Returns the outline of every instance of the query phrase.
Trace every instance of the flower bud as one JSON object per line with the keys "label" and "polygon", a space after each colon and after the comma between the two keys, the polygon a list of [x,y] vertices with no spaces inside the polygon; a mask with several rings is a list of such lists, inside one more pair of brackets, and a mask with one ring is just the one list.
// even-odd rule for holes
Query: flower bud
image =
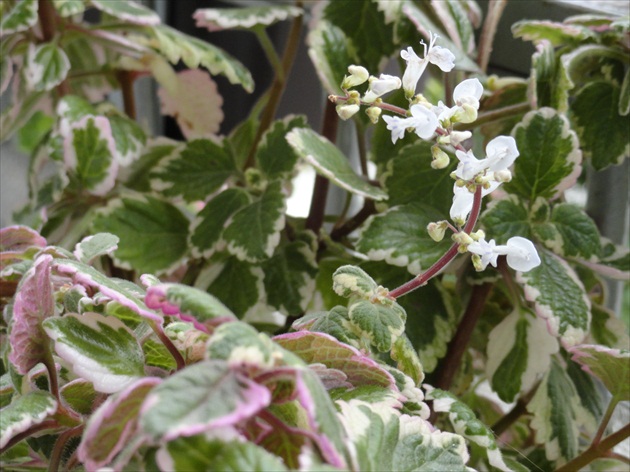
{"label": "flower bud", "polygon": [[483,271],[485,268],[482,262],[482,257],[476,254],[473,254],[471,258],[472,262],[473,265],[476,271],[479,272]]}
{"label": "flower bud", "polygon": [[455,233],[452,238],[454,242],[459,243],[460,247],[464,247],[464,251],[465,253],[465,248],[470,244],[474,242],[473,238],[468,234],[462,231],[458,232],[460,233]]}
{"label": "flower bud", "polygon": [[377,124],[379,120],[379,118],[382,112],[382,109],[378,107],[373,106],[368,108],[367,107],[366,113],[373,124]]}
{"label": "flower bud", "polygon": [[506,183],[511,181],[512,177],[511,171],[510,171],[506,169],[505,169],[495,172],[494,173],[494,180],[498,182]]}
{"label": "flower bud", "polygon": [[442,150],[435,144],[432,148],[432,155],[433,159],[430,166],[434,169],[443,169],[449,165],[450,161],[449,156]]}
{"label": "flower bud", "polygon": [[474,122],[477,118],[478,113],[476,108],[469,104],[465,103],[458,108],[451,118],[451,122],[470,123]]}
{"label": "flower bud", "polygon": [[468,139],[473,135],[470,131],[451,131],[449,136],[450,138],[450,144],[454,147],[458,146],[459,144]]}
{"label": "flower bud", "polygon": [[427,230],[429,235],[434,241],[439,242],[443,240],[445,233],[446,229],[448,226],[446,221],[441,221],[436,223],[432,222],[427,225]]}
{"label": "flower bud", "polygon": [[355,65],[350,65],[348,68],[349,76],[345,76],[343,81],[340,87],[344,90],[360,85],[367,81],[369,76],[369,72],[364,67]]}
{"label": "flower bud", "polygon": [[475,232],[471,233],[470,232],[470,237],[475,241],[477,241],[485,239],[485,232],[482,230],[480,229]]}
{"label": "flower bud", "polygon": [[341,104],[336,106],[336,110],[339,116],[343,120],[347,120],[350,118],[360,110],[360,106],[355,104]]}

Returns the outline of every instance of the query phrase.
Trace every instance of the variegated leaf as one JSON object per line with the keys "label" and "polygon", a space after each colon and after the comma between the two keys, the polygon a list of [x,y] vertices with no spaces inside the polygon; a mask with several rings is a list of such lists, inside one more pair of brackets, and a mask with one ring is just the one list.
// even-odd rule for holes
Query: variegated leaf
{"label": "variegated leaf", "polygon": [[256,6],[233,8],[210,8],[197,10],[193,15],[197,27],[204,27],[211,31],[216,31],[224,29],[241,28],[248,29],[258,25],[267,26],[271,25],[277,22],[286,20],[289,18],[300,16],[303,12],[301,8],[291,5],[263,5],[261,6]]}

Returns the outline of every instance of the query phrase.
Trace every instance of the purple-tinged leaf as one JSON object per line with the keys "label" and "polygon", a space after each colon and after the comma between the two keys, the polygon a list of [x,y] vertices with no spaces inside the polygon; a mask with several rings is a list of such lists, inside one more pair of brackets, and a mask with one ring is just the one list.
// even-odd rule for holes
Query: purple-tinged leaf
{"label": "purple-tinged leaf", "polygon": [[207,72],[201,69],[191,69],[182,71],[177,74],[177,82],[171,86],[177,91],[175,95],[171,94],[167,88],[159,88],[158,93],[161,104],[162,114],[174,117],[187,140],[212,136],[217,134],[224,117],[222,109],[223,100],[217,89],[217,85],[210,77]]}
{"label": "purple-tinged leaf", "polygon": [[155,25],[160,24],[160,18],[158,14],[150,9],[136,2],[128,0],[118,0],[114,1],[100,0],[92,0],[91,3],[97,8],[114,17],[127,22],[140,25]]}
{"label": "purple-tinged leaf", "polygon": [[69,259],[55,260],[55,267],[58,273],[72,277],[74,282],[83,286],[97,289],[105,296],[138,314],[142,317],[161,325],[163,318],[160,314],[148,308],[143,301],[144,295],[144,291],[139,287],[132,284],[110,278],[101,273],[95,269],[83,263]]}
{"label": "purple-tinged leaf", "polygon": [[189,366],[170,377],[153,390],[146,399],[141,409],[140,428],[153,439],[171,440],[183,436],[192,436],[221,427],[234,425],[251,418],[270,403],[271,395],[269,391],[237,371],[231,369],[225,361],[209,360]]}
{"label": "purple-tinged leaf", "polygon": [[328,368],[324,363],[312,363],[308,367],[315,372],[326,389],[329,390],[339,388],[350,389],[354,387],[348,380],[348,376],[341,370],[333,368]]}
{"label": "purple-tinged leaf", "polygon": [[4,93],[7,89],[10,83],[13,76],[13,63],[9,54],[4,54],[0,59],[0,95]]}
{"label": "purple-tinged leaf", "polygon": [[630,250],[624,246],[615,244],[606,238],[601,238],[602,245],[599,260],[594,262],[586,261],[578,261],[582,264],[588,267],[594,271],[606,277],[621,280],[627,280],[630,275]]}
{"label": "purple-tinged leaf", "polygon": [[109,120],[102,116],[91,116],[87,115],[71,125],[64,135],[63,147],[65,164],[79,188],[85,190],[94,195],[103,196],[113,188],[118,171],[117,151]]}
{"label": "purple-tinged leaf", "polygon": [[205,292],[185,285],[165,283],[149,287],[145,299],[146,305],[150,308],[162,311],[165,315],[176,316],[185,321],[192,322],[196,328],[208,332],[205,322],[209,321],[213,324],[236,320],[236,316],[215,297]]}
{"label": "purple-tinged leaf", "polygon": [[121,451],[130,438],[136,433],[138,413],[145,399],[154,387],[160,383],[161,379],[153,377],[147,377],[139,380],[117,394],[109,397],[90,418],[77,451],[79,459],[83,462],[87,470],[95,470],[110,463],[117,453]]}
{"label": "purple-tinged leaf", "polygon": [[144,358],[142,350],[133,332],[114,316],[104,316],[97,313],[88,312],[82,315],[70,314],[62,317],[50,318],[44,322],[44,328],[49,337],[55,342],[55,352],[67,363],[76,375],[92,382],[95,390],[104,393],[114,393],[122,390],[144,375]]}
{"label": "purple-tinged leaf", "polygon": [[0,252],[6,252],[10,251],[13,252],[20,253],[32,246],[41,247],[45,247],[47,243],[45,238],[40,235],[34,230],[28,227],[16,225],[14,226],[10,226],[0,229]]}
{"label": "purple-tinged leaf", "polygon": [[11,348],[9,359],[15,366],[17,371],[24,376],[30,369],[50,355],[50,348],[49,341],[42,327],[41,323],[47,318],[53,315],[55,307],[53,295],[53,285],[51,279],[51,266],[53,258],[49,255],[41,255],[26,274],[16,294],[13,309],[13,321],[9,337]]}
{"label": "purple-tinged leaf", "polygon": [[20,433],[27,431],[32,426],[43,423],[50,415],[54,414],[57,409],[58,403],[50,393],[42,391],[32,391],[27,394],[16,399],[8,406],[0,410],[0,448],[4,448],[9,442],[13,438]]}
{"label": "purple-tinged leaf", "polygon": [[117,249],[119,238],[113,234],[107,233],[99,233],[95,235],[88,236],[76,245],[73,255],[81,262],[88,264],[97,257],[109,254]]}
{"label": "purple-tinged leaf", "polygon": [[90,415],[94,409],[98,394],[95,390],[92,383],[83,379],[76,379],[60,387],[60,394],[64,401],[75,411],[84,415]]}
{"label": "purple-tinged leaf", "polygon": [[536,314],[546,320],[549,331],[553,336],[557,336],[563,346],[567,348],[581,343],[589,331],[591,316],[590,312],[591,304],[583,285],[572,268],[562,259],[546,251],[540,251],[541,265],[527,273],[517,272],[517,279],[519,283],[523,284],[525,296],[528,301],[533,302]]}
{"label": "purple-tinged leaf", "polygon": [[630,377],[630,351],[625,349],[618,349],[608,348],[604,346],[583,344],[570,348],[569,351],[572,355],[572,359],[581,365],[583,370],[600,379],[615,398],[620,401],[625,401],[630,400],[630,382],[627,381]]}
{"label": "purple-tinged leaf", "polygon": [[376,362],[353,347],[342,343],[332,336],[323,333],[306,331],[298,331],[277,336],[272,339],[281,346],[295,354],[309,364],[322,364],[331,369],[336,369],[346,374],[348,382],[356,387],[362,385],[376,385],[393,388],[395,384],[393,377]]}

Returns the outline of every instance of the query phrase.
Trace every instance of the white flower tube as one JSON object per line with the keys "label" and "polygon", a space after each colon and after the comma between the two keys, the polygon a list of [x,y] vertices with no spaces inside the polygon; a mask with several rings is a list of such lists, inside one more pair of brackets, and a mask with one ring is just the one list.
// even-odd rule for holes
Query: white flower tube
{"label": "white flower tube", "polygon": [[379,78],[372,76],[369,79],[369,87],[362,100],[367,103],[371,103],[379,97],[401,87],[401,78],[394,76],[385,74],[381,74]]}
{"label": "white flower tube", "polygon": [[506,244],[497,246],[494,240],[486,241],[482,239],[474,242],[468,245],[468,251],[478,256],[475,261],[475,268],[478,270],[484,270],[488,264],[497,267],[497,259],[499,255],[506,255],[508,265],[513,269],[522,272],[526,272],[540,265],[541,261],[534,244],[529,240],[520,236],[516,236],[509,239]]}

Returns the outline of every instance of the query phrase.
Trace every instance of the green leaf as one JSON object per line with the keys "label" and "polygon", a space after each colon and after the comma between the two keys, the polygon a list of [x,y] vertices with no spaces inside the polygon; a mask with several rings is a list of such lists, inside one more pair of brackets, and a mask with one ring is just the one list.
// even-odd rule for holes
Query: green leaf
{"label": "green leaf", "polygon": [[31,154],[41,143],[42,141],[51,130],[55,120],[53,117],[46,114],[38,110],[18,132],[18,144],[21,151],[27,154]]}
{"label": "green leaf", "polygon": [[354,172],[347,159],[335,145],[312,130],[303,128],[297,128],[288,133],[286,138],[295,151],[315,168],[318,173],[329,179],[335,184],[354,194],[379,201],[386,199],[386,193],[380,189],[371,185],[365,180]]}
{"label": "green leaf", "polygon": [[601,239],[597,227],[592,219],[581,209],[575,205],[564,203],[554,205],[549,223],[538,227],[534,227],[534,232],[545,245],[557,254],[566,258],[579,258],[593,261],[598,258],[601,246]]}
{"label": "green leaf", "polygon": [[317,271],[316,254],[308,244],[302,241],[295,241],[290,243],[279,246],[272,257],[262,263],[261,267],[264,273],[264,284],[267,295],[267,303],[286,315],[293,316],[305,312],[315,292],[315,278]]}
{"label": "green leaf", "polygon": [[562,345],[567,348],[581,343],[589,330],[590,324],[590,301],[581,282],[571,267],[563,260],[546,251],[538,251],[541,258],[541,265],[527,273],[517,272],[517,279],[524,287],[525,296],[527,300],[534,303],[536,314],[546,320],[550,334],[559,337]]}
{"label": "green leaf", "polygon": [[248,92],[252,92],[254,88],[254,83],[250,72],[238,61],[221,49],[204,41],[185,34],[165,25],[158,25],[153,28],[155,40],[148,43],[168,59],[171,63],[176,64],[181,60],[190,69],[196,69],[201,66],[209,70],[212,75],[222,74],[233,84],[240,84]]}
{"label": "green leaf", "polygon": [[521,38],[526,41],[537,41],[545,39],[550,42],[554,46],[559,46],[567,44],[578,43],[594,36],[594,33],[589,29],[580,25],[574,24],[568,24],[543,20],[523,20],[515,23],[512,27],[512,32],[515,38]]}
{"label": "green leaf", "polygon": [[80,189],[85,190],[94,195],[103,196],[113,188],[118,171],[118,162],[116,158],[116,148],[109,120],[101,116],[86,116],[71,125],[69,131],[65,136],[63,143],[65,164],[70,172],[70,179]]}
{"label": "green leaf", "polygon": [[566,359],[567,365],[566,370],[578,393],[582,410],[581,418],[585,431],[589,434],[594,435],[602,419],[604,413],[604,409],[609,400],[603,391],[599,382],[593,376],[581,369],[579,364],[569,359]]}
{"label": "green leaf", "polygon": [[434,170],[431,166],[432,158],[430,142],[418,141],[401,148],[389,165],[390,166],[385,176],[384,184],[390,197],[387,202],[391,207],[410,203],[421,202],[436,209],[438,213],[442,215],[440,219],[447,219],[452,202],[453,194],[453,181],[449,174],[456,169],[457,159],[451,159],[451,163],[447,168],[440,170]]}
{"label": "green leaf", "polygon": [[592,315],[592,319],[590,335],[596,343],[607,347],[620,349],[625,348],[630,345],[630,337],[627,331],[627,327],[614,311],[610,310],[598,305],[594,304],[591,311]]}
{"label": "green leaf", "polygon": [[109,397],[91,417],[87,423],[81,442],[77,451],[80,460],[88,470],[95,470],[110,463],[116,455],[137,432],[137,418],[144,400],[154,387],[160,383],[161,379],[154,377],[147,377],[136,382],[117,394]]}
{"label": "green leaf", "polygon": [[336,306],[327,312],[321,312],[311,313],[297,320],[293,323],[292,328],[296,330],[308,329],[309,331],[326,333],[334,337],[344,343],[357,347],[358,345],[358,338],[352,331],[352,324],[350,321],[347,308],[343,306]]}
{"label": "green leaf", "polygon": [[0,22],[0,31],[3,36],[27,30],[35,25],[38,20],[38,0],[22,0],[24,1],[16,2],[11,10],[2,12],[4,13]]}
{"label": "green leaf", "polygon": [[438,471],[459,472],[464,472],[468,470],[465,463],[468,458],[465,441],[463,437],[450,433],[437,431],[432,434],[415,434],[405,437],[399,441],[392,453],[392,470],[411,470],[421,472],[434,472]]}
{"label": "green leaf", "polygon": [[535,440],[537,444],[544,444],[547,459],[553,461],[558,460],[565,462],[576,456],[578,451],[579,422],[578,417],[580,408],[580,400],[574,385],[564,369],[559,366],[557,362],[553,362],[549,371],[541,383],[532,399],[527,406],[527,411],[533,415],[531,426],[535,431]]}
{"label": "green leaf", "polygon": [[350,44],[348,39],[340,28],[322,18],[321,20],[317,22],[315,27],[310,30],[308,34],[309,55],[323,86],[328,93],[334,94],[338,94],[342,93],[340,86],[349,65],[354,62],[354,49]]}
{"label": "green leaf", "polygon": [[630,351],[625,349],[615,349],[597,345],[584,344],[572,347],[569,351],[572,355],[573,360],[580,364],[585,371],[601,380],[614,397],[616,401],[626,401],[630,400],[630,386],[627,380],[630,376]]}
{"label": "green leaf", "polygon": [[92,382],[96,391],[110,393],[120,391],[139,378],[144,376],[144,360],[142,350],[135,336],[121,321],[114,317],[106,317],[96,313],[87,313],[81,315],[71,314],[58,318],[50,318],[42,324],[47,333],[55,343],[55,350],[60,357],[69,364],[76,375]]}
{"label": "green leaf", "polygon": [[533,95],[533,102],[539,107],[554,107],[554,103],[553,98],[558,89],[563,89],[567,92],[566,88],[560,86],[564,83],[557,78],[557,66],[555,50],[553,46],[550,42],[542,42],[536,45],[536,51],[532,56],[531,80],[536,85],[530,91]]}
{"label": "green leaf", "polygon": [[28,52],[26,68],[24,72],[27,82],[34,91],[49,91],[61,83],[66,77],[70,68],[70,62],[65,52],[54,43],[45,43],[40,45],[31,47]]}
{"label": "green leaf", "polygon": [[416,385],[419,385],[424,379],[424,370],[416,350],[411,342],[404,332],[394,343],[390,353],[392,360],[396,361],[396,367],[402,372],[413,379]]}
{"label": "green leaf", "polygon": [[191,250],[194,257],[201,257],[208,258],[216,252],[224,249],[225,243],[221,238],[225,228],[233,214],[250,203],[251,199],[250,194],[246,190],[236,187],[225,190],[209,201],[197,215],[191,224],[190,237],[190,241],[192,246]]}
{"label": "green leaf", "polygon": [[298,157],[285,139],[285,135],[294,128],[304,128],[308,125],[305,116],[296,116],[290,115],[281,120],[275,121],[263,135],[256,152],[256,161],[260,170],[270,179],[283,178],[289,177],[292,173],[297,162]]}
{"label": "green leaf", "polygon": [[380,352],[385,352],[391,350],[393,344],[400,335],[404,332],[406,316],[404,309],[394,302],[393,304],[388,306],[369,302],[371,301],[363,300],[350,305],[348,311],[350,320],[356,327],[356,331],[360,332],[360,337],[368,339]]}
{"label": "green leaf", "polygon": [[61,98],[57,106],[57,112],[61,118],[65,118],[68,122],[75,122],[88,115],[96,115],[97,113],[96,109],[89,101],[82,97],[75,95],[67,95]]}
{"label": "green leaf", "polygon": [[85,4],[83,0],[53,0],[53,3],[56,9],[60,16],[65,17],[76,15],[83,13],[85,9]]}
{"label": "green leaf", "polygon": [[228,308],[240,318],[242,318],[248,313],[254,311],[260,301],[265,299],[263,280],[264,276],[261,268],[239,260],[235,257],[229,257],[225,261],[215,264],[210,275],[210,281],[208,285],[208,292],[214,295],[225,304]]}
{"label": "green leaf", "polygon": [[473,55],[475,48],[473,25],[466,11],[464,3],[454,0],[448,0],[443,2],[436,2],[432,3],[432,7],[444,26],[448,34],[447,36],[452,39],[459,49],[463,51],[468,55]]}
{"label": "green leaf", "polygon": [[148,339],[142,346],[146,365],[160,368],[169,371],[176,369],[177,365],[173,357],[163,343],[156,341],[152,339]]}
{"label": "green leaf", "polygon": [[377,285],[375,281],[362,269],[358,267],[349,265],[345,265],[338,268],[334,273],[332,278],[333,282],[333,289],[338,295],[346,298],[353,297],[368,299],[376,293]]}
{"label": "green leaf", "polygon": [[529,391],[543,374],[547,372],[551,361],[551,356],[559,351],[558,341],[549,334],[545,321],[541,318],[536,318],[520,313],[517,309],[505,318],[490,332],[487,347],[487,355],[486,374],[493,389],[504,402],[511,403],[521,394]]}
{"label": "green leaf", "polygon": [[91,0],[91,3],[98,9],[107,13],[112,16],[121,20],[140,25],[156,25],[160,23],[160,19],[158,14],[150,9],[136,2],[128,0],[118,0],[114,2],[103,0]]}
{"label": "green leaf", "polygon": [[508,195],[508,197],[492,201],[484,212],[481,217],[481,222],[486,230],[487,237],[495,239],[498,244],[505,244],[510,237],[517,235],[524,237],[529,238],[531,233],[530,224],[530,216],[528,210],[520,198],[515,195]]}
{"label": "green leaf", "polygon": [[140,415],[140,428],[154,440],[162,439],[167,441],[183,436],[192,436],[209,431],[218,426],[229,426],[249,419],[269,404],[271,397],[270,392],[235,370],[231,369],[225,361],[215,360],[208,360],[189,366],[173,375],[156,387],[146,399]]}
{"label": "green leaf", "polygon": [[119,240],[118,236],[108,233],[100,233],[84,238],[81,242],[77,244],[74,253],[75,257],[81,262],[88,264],[97,257],[109,254],[117,248]]}
{"label": "green leaf", "polygon": [[280,182],[272,182],[258,199],[234,213],[222,236],[227,244],[227,250],[241,260],[252,262],[259,262],[271,257],[280,241],[280,231],[285,227],[285,201]]}
{"label": "green leaf", "polygon": [[196,27],[206,27],[210,31],[216,31],[224,29],[239,28],[249,29],[258,25],[267,26],[271,25],[277,22],[302,15],[304,11],[300,8],[292,5],[265,5],[263,6],[258,6],[231,8],[213,8],[199,9],[194,13],[193,17],[196,21]]}
{"label": "green leaf", "polygon": [[621,86],[618,113],[622,116],[628,116],[630,113],[630,70],[628,70],[625,75],[623,82]]}
{"label": "green leaf", "polygon": [[430,267],[434,263],[446,252],[452,243],[447,238],[441,242],[437,243],[428,235],[427,224],[443,219],[443,215],[433,208],[420,203],[412,203],[392,208],[381,214],[371,216],[365,224],[359,236],[357,244],[357,250],[365,254],[372,260],[378,261],[383,260],[392,265],[406,267],[410,274],[416,275]]}
{"label": "green leaf", "polygon": [[493,431],[479,420],[477,418],[474,412],[464,403],[448,392],[440,389],[431,389],[427,395],[427,399],[433,399],[433,411],[442,412],[448,412],[450,421],[456,433],[457,433],[485,449],[491,466],[503,471],[509,471],[511,470],[504,462],[500,451],[497,445]]}
{"label": "green leaf", "polygon": [[128,176],[125,178],[127,187],[138,192],[151,192],[151,172],[161,161],[165,161],[175,157],[180,152],[183,146],[178,146],[175,141],[171,141],[165,138],[158,138],[147,144],[142,154],[137,161],[133,162],[128,170]]}
{"label": "green leaf", "polygon": [[608,81],[593,81],[585,86],[576,94],[571,106],[571,115],[580,139],[581,147],[585,156],[590,159],[593,166],[596,170],[601,170],[611,165],[617,165],[622,163],[624,159],[630,156],[630,116],[623,116],[619,115],[620,91],[620,86]]}
{"label": "green leaf", "polygon": [[157,454],[158,464],[162,470],[179,470],[183,471],[206,470],[229,472],[238,472],[246,470],[264,472],[280,472],[288,470],[279,458],[251,442],[225,441],[210,439],[204,435],[197,435],[192,437],[178,438],[165,444]]}
{"label": "green leaf", "polygon": [[33,426],[43,423],[48,417],[56,412],[58,404],[54,397],[50,393],[43,391],[36,390],[30,392],[23,396],[18,397],[8,406],[2,409],[2,413],[0,416],[0,448],[4,448],[12,438],[23,432],[27,431]]}
{"label": "green leaf", "polygon": [[152,172],[152,188],[159,191],[167,197],[174,197],[181,196],[187,201],[204,200],[221,187],[228,178],[236,173],[236,168],[230,155],[222,144],[213,141],[209,139],[196,139],[187,143],[186,147],[179,154],[167,156]]}
{"label": "green leaf", "polygon": [[570,129],[568,120],[551,108],[544,108],[527,113],[520,124],[515,127],[512,133],[516,141],[520,154],[514,165],[513,180],[503,186],[508,193],[514,193],[532,202],[539,196],[548,199],[554,199],[565,190],[573,186],[581,172],[581,154],[578,140],[574,132]]}
{"label": "green leaf", "polygon": [[396,46],[393,41],[393,25],[385,23],[383,13],[379,11],[376,3],[369,0],[362,0],[351,2],[332,2],[327,5],[324,11],[324,18],[342,30],[351,42],[355,49],[355,61],[374,73],[378,71],[381,60],[390,56],[394,53]]}
{"label": "green leaf", "polygon": [[136,122],[123,116],[117,115],[108,116],[113,137],[115,141],[117,152],[117,158],[121,166],[126,167],[139,158],[143,150],[146,143],[146,136],[141,126]]}
{"label": "green leaf", "polygon": [[93,232],[112,232],[120,238],[119,246],[114,256],[117,264],[122,267],[148,273],[165,272],[173,269],[181,262],[187,251],[188,220],[179,209],[167,202],[148,195],[143,197],[130,195],[111,201],[108,206],[97,214],[93,222]]}

